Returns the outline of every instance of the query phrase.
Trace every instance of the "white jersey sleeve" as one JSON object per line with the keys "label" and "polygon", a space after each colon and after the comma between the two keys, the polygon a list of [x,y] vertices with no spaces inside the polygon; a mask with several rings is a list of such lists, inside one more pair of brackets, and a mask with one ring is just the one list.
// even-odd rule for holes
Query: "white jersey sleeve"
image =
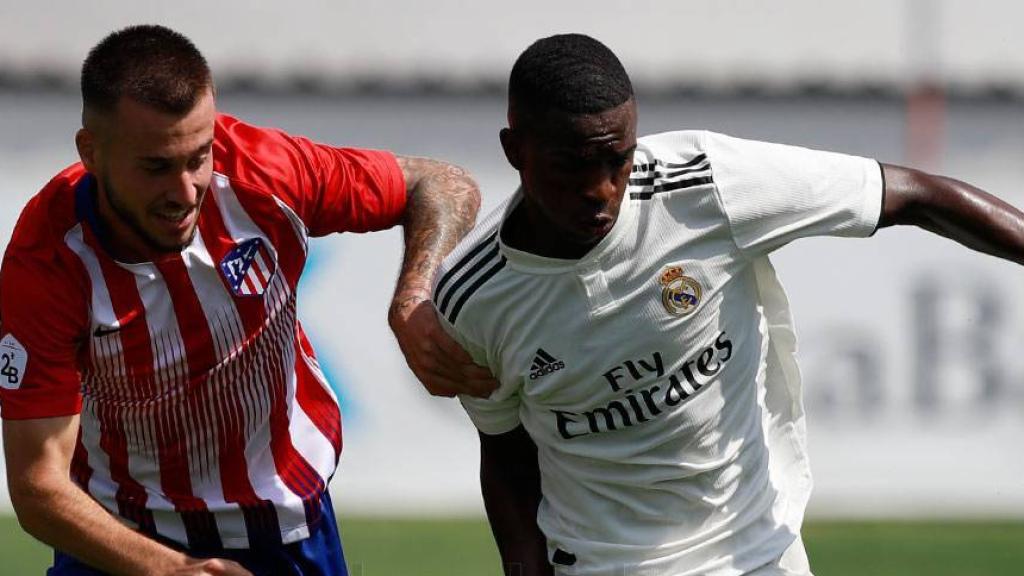
{"label": "white jersey sleeve", "polygon": [[500,382],[500,387],[485,399],[460,394],[459,399],[474,425],[484,434],[495,435],[511,431],[520,425],[520,405],[521,379],[502,373],[501,357],[488,344],[495,321],[488,306],[476,307],[475,302],[488,287],[483,284],[504,267],[505,258],[499,253],[497,235],[503,213],[508,204],[507,200],[481,220],[445,260],[438,272],[433,299],[442,326],[470,355],[477,364],[490,370]]}
{"label": "white jersey sleeve", "polygon": [[710,160],[719,201],[728,220],[737,246],[751,256],[763,255],[797,238],[821,235],[860,237],[869,236],[877,229],[882,207],[883,183],[880,164],[871,159],[786,145],[746,140],[706,131],[703,145]]}
{"label": "white jersey sleeve", "polygon": [[[459,395],[459,400],[477,429],[486,434],[495,435],[511,431],[520,425],[519,410],[520,405],[519,388],[516,381],[503,382],[488,398],[478,398],[466,395]],[[495,371],[488,361],[486,351],[478,345],[470,341],[440,314],[441,323],[452,337],[466,350],[477,364]]]}
{"label": "white jersey sleeve", "polygon": [[491,397],[483,399],[465,395],[459,395],[460,402],[478,430],[489,435],[497,435],[512,431],[520,425],[519,411],[520,403],[518,391],[512,392],[500,388]]}

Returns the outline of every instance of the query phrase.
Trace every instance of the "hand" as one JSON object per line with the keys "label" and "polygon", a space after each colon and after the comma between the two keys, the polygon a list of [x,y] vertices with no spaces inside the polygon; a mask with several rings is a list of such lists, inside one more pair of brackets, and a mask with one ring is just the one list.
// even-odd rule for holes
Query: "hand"
{"label": "hand", "polygon": [[478,397],[485,397],[498,387],[498,383],[487,369],[475,364],[467,352],[447,334],[441,325],[429,296],[424,292],[397,294],[389,312],[389,323],[410,368],[431,395],[450,397],[460,393]]}
{"label": "hand", "polygon": [[202,559],[188,558],[183,566],[177,568],[170,571],[166,576],[254,576],[251,572],[247,570],[238,563],[228,560],[216,558],[210,559]]}

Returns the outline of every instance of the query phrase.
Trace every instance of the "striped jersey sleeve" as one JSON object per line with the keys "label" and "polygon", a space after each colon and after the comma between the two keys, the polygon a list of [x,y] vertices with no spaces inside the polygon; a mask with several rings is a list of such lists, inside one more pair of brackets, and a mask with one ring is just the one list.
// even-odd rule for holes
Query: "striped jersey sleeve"
{"label": "striped jersey sleeve", "polygon": [[[507,260],[500,250],[498,238],[502,208],[498,208],[486,217],[468,237],[464,239],[444,262],[435,285],[433,300],[442,324],[452,336],[470,355],[476,363],[499,375],[498,355],[486,345],[488,327],[501,320],[488,313],[494,308],[479,300],[482,287],[507,267]],[[460,401],[473,423],[482,433],[495,435],[510,431],[519,425],[520,381],[509,380],[500,382],[500,386],[490,397],[482,399],[460,394]]]}

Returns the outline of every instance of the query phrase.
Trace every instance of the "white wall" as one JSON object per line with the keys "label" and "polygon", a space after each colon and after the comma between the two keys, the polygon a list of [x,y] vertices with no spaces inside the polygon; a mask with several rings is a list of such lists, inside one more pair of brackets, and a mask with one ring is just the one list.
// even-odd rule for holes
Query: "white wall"
{"label": "white wall", "polygon": [[0,67],[29,72],[46,68],[73,76],[86,50],[110,30],[133,23],[160,22],[183,31],[202,48],[220,73],[247,72],[270,77],[313,74],[339,79],[362,75],[399,79],[424,75],[458,79],[482,76],[501,81],[515,56],[535,38],[556,32],[579,31],[596,35],[618,52],[639,81],[706,83],[711,86],[741,82],[780,86],[805,79],[844,83],[899,82],[917,69],[934,70],[955,83],[1024,86],[1024,38],[1019,32],[1024,6],[1008,0],[979,3],[966,0],[862,0],[858,2],[824,2],[812,0],[739,1],[583,0],[499,2],[379,0],[372,2],[309,0],[259,3],[241,0],[158,2],[99,0],[88,2],[3,0],[0,4]]}

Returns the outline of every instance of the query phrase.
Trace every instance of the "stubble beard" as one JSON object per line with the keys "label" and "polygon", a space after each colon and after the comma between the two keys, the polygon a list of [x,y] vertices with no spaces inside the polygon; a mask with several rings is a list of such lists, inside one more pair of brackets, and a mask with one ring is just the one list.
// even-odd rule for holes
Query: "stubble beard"
{"label": "stubble beard", "polygon": [[148,232],[136,216],[126,207],[121,203],[117,192],[108,178],[102,178],[102,188],[108,204],[116,217],[123,223],[153,252],[162,254],[179,253],[193,241],[198,228],[197,224],[193,225],[187,239],[183,242],[170,245],[162,243]]}

